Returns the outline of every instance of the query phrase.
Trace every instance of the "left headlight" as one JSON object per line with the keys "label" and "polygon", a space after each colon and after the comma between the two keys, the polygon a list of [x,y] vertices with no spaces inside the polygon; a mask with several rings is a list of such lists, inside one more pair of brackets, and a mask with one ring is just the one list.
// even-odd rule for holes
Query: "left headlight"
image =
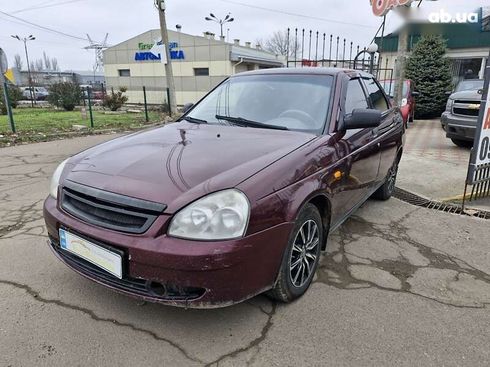
{"label": "left headlight", "polygon": [[247,228],[250,212],[250,204],[244,193],[234,189],[231,189],[211,194],[189,205],[176,214],[169,226],[168,235],[181,238],[200,240],[221,240],[237,238],[243,236]]}
{"label": "left headlight", "polygon": [[446,111],[449,111],[447,112],[451,111],[454,104],[454,99],[449,98],[447,102],[446,109]]}
{"label": "left headlight", "polygon": [[66,164],[69,159],[67,159],[61,163],[56,169],[53,174],[50,185],[50,194],[53,198],[57,199],[58,187],[61,176],[61,175]]}

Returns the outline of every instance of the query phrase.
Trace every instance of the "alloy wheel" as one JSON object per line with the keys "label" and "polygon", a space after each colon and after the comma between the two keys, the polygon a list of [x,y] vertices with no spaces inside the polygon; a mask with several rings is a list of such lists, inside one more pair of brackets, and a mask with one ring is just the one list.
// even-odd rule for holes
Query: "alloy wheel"
{"label": "alloy wheel", "polygon": [[317,247],[319,246],[320,238],[318,227],[316,222],[312,220],[307,220],[301,227],[296,236],[293,245],[289,261],[289,273],[291,282],[295,287],[299,288],[308,282],[313,273],[317,259]]}
{"label": "alloy wheel", "polygon": [[394,164],[390,170],[389,172],[388,181],[388,191],[389,193],[393,193],[395,189],[396,182],[397,172],[398,169],[397,164]]}

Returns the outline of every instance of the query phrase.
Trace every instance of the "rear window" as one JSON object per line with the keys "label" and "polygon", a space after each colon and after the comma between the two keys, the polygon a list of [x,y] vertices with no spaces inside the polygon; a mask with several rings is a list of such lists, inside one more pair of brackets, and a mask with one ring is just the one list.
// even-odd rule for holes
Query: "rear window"
{"label": "rear window", "polygon": [[[396,89],[396,84],[397,84],[395,80],[384,80],[380,81],[380,83],[383,88],[388,96],[392,98],[394,97],[394,92]],[[403,87],[403,95],[405,98],[408,94],[409,86],[409,82],[405,80]]]}

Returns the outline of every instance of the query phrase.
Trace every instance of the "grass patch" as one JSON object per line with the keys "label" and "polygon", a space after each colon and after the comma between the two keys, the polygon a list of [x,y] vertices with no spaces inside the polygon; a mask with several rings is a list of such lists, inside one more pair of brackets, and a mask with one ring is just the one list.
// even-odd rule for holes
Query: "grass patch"
{"label": "grass patch", "polygon": [[[82,125],[87,126],[90,130],[90,122],[88,110],[85,117],[80,111],[64,111],[45,108],[18,108],[13,110],[14,118],[16,129],[18,135],[44,134],[47,135],[65,132],[75,131],[72,125]],[[93,111],[94,121],[94,130],[136,128],[146,126],[145,116],[144,112],[140,113],[112,114],[108,115],[101,111]],[[9,122],[8,116],[0,115],[0,134],[8,136],[12,134]],[[162,113],[153,111],[149,111],[149,123],[156,123],[164,120],[166,116]]]}

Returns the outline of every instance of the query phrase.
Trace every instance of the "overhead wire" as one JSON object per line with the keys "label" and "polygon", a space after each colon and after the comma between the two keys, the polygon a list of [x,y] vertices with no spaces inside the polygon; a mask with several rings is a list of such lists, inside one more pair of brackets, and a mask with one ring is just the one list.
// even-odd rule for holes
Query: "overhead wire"
{"label": "overhead wire", "polygon": [[269,8],[261,6],[253,5],[237,1],[231,0],[218,0],[218,1],[230,4],[242,6],[260,10],[281,14],[309,19],[339,24],[348,25],[367,28],[373,28],[373,26],[364,24],[350,22],[346,22],[337,20],[314,16],[298,13],[291,12],[278,9]]}

